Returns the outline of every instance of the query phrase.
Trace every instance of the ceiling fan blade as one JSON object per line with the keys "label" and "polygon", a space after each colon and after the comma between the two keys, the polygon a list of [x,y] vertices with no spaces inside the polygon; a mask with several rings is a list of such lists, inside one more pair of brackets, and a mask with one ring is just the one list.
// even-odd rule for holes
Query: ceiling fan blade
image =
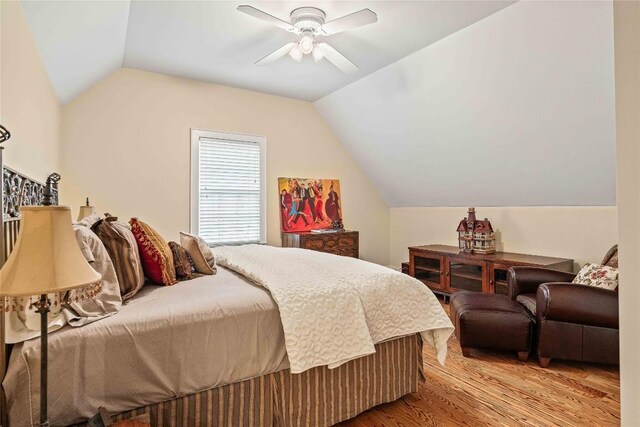
{"label": "ceiling fan blade", "polygon": [[260,60],[256,62],[256,65],[266,65],[275,61],[287,55],[291,50],[291,49],[297,45],[294,41],[285,45],[266,56]]}
{"label": "ceiling fan blade", "polygon": [[369,24],[377,22],[377,15],[369,9],[364,9],[328,22],[323,25],[322,29],[326,35],[334,34]]}
{"label": "ceiling fan blade", "polygon": [[266,22],[288,31],[292,31],[294,30],[293,26],[289,23],[280,19],[260,10],[248,5],[241,5],[237,7],[238,12],[239,11]]}
{"label": "ceiling fan blade", "polygon": [[359,68],[353,63],[340,53],[332,47],[326,43],[320,43],[315,46],[323,52],[325,57],[338,68],[345,73],[351,74],[357,72]]}

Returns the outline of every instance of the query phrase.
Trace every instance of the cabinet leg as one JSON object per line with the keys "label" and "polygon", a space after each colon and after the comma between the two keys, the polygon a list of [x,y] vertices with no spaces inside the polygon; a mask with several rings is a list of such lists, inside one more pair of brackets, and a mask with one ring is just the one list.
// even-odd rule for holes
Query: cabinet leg
{"label": "cabinet leg", "polygon": [[461,347],[462,353],[464,357],[471,357],[470,348],[466,347]]}
{"label": "cabinet leg", "polygon": [[545,368],[549,367],[551,360],[551,358],[544,357],[540,357],[539,356],[538,361],[540,367]]}
{"label": "cabinet leg", "polygon": [[521,362],[525,362],[527,361],[529,356],[529,352],[527,351],[522,351],[517,353],[518,359]]}

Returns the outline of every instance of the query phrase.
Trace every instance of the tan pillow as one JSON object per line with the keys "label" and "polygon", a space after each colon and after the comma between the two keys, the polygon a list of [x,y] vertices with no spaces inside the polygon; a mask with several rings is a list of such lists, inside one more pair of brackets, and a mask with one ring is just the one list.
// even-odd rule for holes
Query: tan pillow
{"label": "tan pillow", "polygon": [[616,290],[618,286],[618,269],[612,267],[589,263],[584,265],[575,278],[574,278],[573,283],[597,287],[612,290]]}
{"label": "tan pillow", "polygon": [[192,259],[196,270],[199,273],[211,275],[216,274],[217,270],[215,264],[214,256],[211,250],[205,241],[201,237],[180,231],[180,245],[185,248],[187,252]]}
{"label": "tan pillow", "polygon": [[129,300],[141,289],[145,282],[143,269],[136,239],[128,225],[110,218],[98,222],[92,228],[104,245],[113,263],[118,279],[121,295],[123,302]]}

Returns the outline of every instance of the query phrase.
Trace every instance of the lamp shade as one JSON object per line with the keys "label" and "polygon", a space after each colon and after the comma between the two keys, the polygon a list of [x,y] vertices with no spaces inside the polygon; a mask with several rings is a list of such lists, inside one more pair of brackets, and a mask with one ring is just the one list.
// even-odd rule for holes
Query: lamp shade
{"label": "lamp shade", "polygon": [[76,221],[80,221],[85,218],[92,214],[96,213],[96,208],[93,206],[86,205],[80,207],[79,215]]}
{"label": "lamp shade", "polygon": [[94,270],[85,259],[76,240],[72,225],[70,208],[62,206],[32,206],[21,208],[22,217],[19,235],[12,253],[0,272],[0,296],[7,297],[29,296],[52,293],[58,293],[100,283],[101,275]]}

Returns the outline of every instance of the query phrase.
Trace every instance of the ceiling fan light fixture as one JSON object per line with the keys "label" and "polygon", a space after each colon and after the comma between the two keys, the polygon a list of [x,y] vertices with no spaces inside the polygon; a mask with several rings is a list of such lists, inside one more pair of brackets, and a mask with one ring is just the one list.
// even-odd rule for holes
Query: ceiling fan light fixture
{"label": "ceiling fan light fixture", "polygon": [[297,34],[300,38],[296,41],[292,41],[277,49],[258,61],[255,65],[263,65],[271,63],[287,55],[296,61],[301,62],[305,54],[312,54],[316,63],[324,58],[345,73],[354,73],[359,70],[356,65],[330,45],[324,42],[316,43],[315,36],[328,36],[377,22],[377,15],[369,9],[363,9],[327,22],[325,12],[315,7],[300,7],[293,10],[290,15],[290,23],[249,5],[239,5],[236,10],[290,32]]}
{"label": "ceiling fan light fixture", "polygon": [[313,49],[312,54],[314,61],[317,62],[323,59],[325,55],[323,51],[316,45]]}
{"label": "ceiling fan light fixture", "polygon": [[312,51],[314,47],[314,40],[313,36],[309,33],[305,33],[301,38],[298,44],[298,47],[303,54],[310,54]]}
{"label": "ceiling fan light fixture", "polygon": [[303,53],[300,48],[296,45],[290,50],[289,54],[295,61],[299,62],[302,60],[303,54]]}

